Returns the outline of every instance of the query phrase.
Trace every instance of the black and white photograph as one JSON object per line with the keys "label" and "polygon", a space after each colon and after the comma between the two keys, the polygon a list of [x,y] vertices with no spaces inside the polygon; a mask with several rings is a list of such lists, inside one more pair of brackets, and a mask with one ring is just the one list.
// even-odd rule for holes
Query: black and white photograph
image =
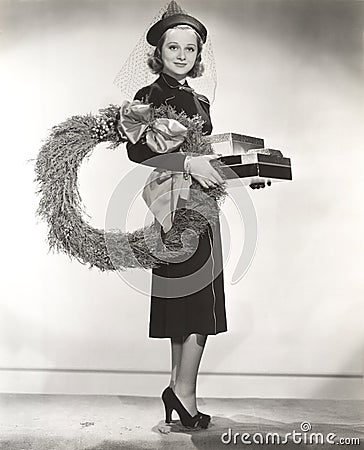
{"label": "black and white photograph", "polygon": [[227,448],[361,448],[364,444],[364,210],[363,206],[364,128],[364,0],[0,0],[1,131],[3,155],[0,181],[2,200],[2,278],[0,300],[0,450],[203,450]]}

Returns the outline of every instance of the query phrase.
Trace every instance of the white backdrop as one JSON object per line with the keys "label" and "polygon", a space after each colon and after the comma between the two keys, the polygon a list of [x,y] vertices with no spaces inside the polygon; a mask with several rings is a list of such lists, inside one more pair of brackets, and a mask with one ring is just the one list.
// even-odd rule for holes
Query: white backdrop
{"label": "white backdrop", "polygon": [[[215,133],[231,131],[265,138],[267,146],[280,149],[292,160],[294,181],[281,183],[262,190],[249,192],[258,216],[258,249],[246,276],[236,285],[230,283],[243,240],[243,227],[230,200],[222,207],[230,225],[222,230],[227,258],[225,270],[228,332],[209,338],[201,366],[199,395],[219,396],[363,398],[363,253],[364,214],[362,204],[363,128],[363,3],[354,1],[280,1],[185,1],[181,5],[205,23],[213,39],[218,75],[218,87],[212,114]],[[158,395],[168,381],[169,340],[148,339],[149,298],[132,289],[115,273],[102,273],[95,269],[90,270],[62,254],[48,254],[46,226],[34,216],[38,204],[32,161],[51,127],[72,115],[94,112],[110,103],[121,103],[121,97],[112,80],[147,25],[164,3],[160,1],[44,1],[12,2],[2,0],[1,7],[2,170],[0,179],[2,210],[2,277],[0,296],[0,392],[77,392]],[[111,152],[100,145],[80,169],[80,191],[93,225],[103,229],[109,199],[121,179],[133,166],[123,146]],[[141,199],[131,219],[131,229],[141,226],[145,208]],[[139,271],[136,276],[149,281],[150,273]]]}

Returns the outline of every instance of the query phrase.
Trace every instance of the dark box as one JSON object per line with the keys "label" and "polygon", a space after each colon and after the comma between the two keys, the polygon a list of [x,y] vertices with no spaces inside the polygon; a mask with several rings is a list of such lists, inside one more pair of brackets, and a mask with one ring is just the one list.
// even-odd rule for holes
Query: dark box
{"label": "dark box", "polygon": [[223,168],[225,174],[227,179],[241,178],[244,184],[252,185],[256,183],[265,185],[265,183],[269,184],[275,181],[292,180],[291,162],[290,158],[284,157],[281,151],[276,149],[264,148],[264,140],[260,138],[234,133],[225,133],[204,137],[212,145],[214,152],[223,155],[220,159],[227,167]]}
{"label": "dark box", "polygon": [[247,153],[238,155],[229,155],[219,158],[226,166],[223,170],[227,179],[240,178],[244,179],[245,184],[264,183],[270,183],[275,181],[292,180],[291,162],[290,158],[284,157],[279,150],[267,149],[250,150]]}

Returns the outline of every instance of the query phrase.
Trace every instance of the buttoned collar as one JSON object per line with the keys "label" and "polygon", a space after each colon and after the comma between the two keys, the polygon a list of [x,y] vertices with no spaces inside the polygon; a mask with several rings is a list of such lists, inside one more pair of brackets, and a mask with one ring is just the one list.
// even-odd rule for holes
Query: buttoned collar
{"label": "buttoned collar", "polygon": [[192,89],[188,84],[186,79],[185,82],[183,84],[181,83],[173,77],[163,72],[161,72],[160,77],[167,86],[173,89],[179,89],[185,87]]}
{"label": "buttoned collar", "polygon": [[185,80],[184,84],[182,84],[177,80],[171,76],[163,72],[161,72],[158,80],[167,87],[171,89],[177,89],[180,91],[184,91],[189,93],[193,95],[194,97],[203,102],[209,104],[209,102],[207,98],[202,95],[197,94],[193,88],[188,85],[187,80]]}

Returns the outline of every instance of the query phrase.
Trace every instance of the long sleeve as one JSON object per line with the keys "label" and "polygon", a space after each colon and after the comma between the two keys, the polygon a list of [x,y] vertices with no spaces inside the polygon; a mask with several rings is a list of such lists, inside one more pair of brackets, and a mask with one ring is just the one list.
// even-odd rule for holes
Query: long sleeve
{"label": "long sleeve", "polygon": [[[184,164],[186,156],[177,150],[167,154],[158,154],[154,152],[143,142],[137,142],[135,145],[129,142],[126,146],[129,159],[134,162],[143,164],[148,166],[160,168],[178,172],[184,172]],[[138,100],[142,100],[148,97],[148,102],[152,103],[156,107],[160,106],[164,100],[163,99],[163,92],[157,88],[148,90],[147,88],[143,88],[135,95],[134,99]]]}

